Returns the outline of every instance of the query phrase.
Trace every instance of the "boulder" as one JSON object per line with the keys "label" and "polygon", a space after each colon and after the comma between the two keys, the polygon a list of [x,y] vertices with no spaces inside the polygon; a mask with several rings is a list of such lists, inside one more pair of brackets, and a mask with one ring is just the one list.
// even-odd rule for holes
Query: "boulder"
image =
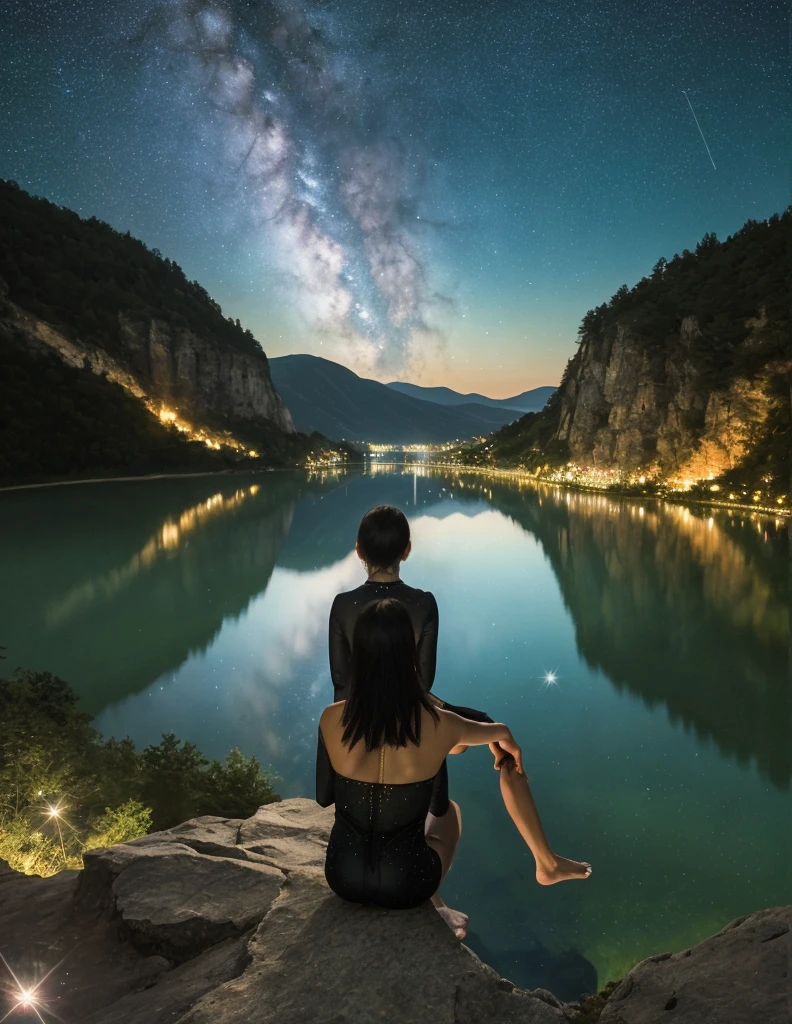
{"label": "boulder", "polygon": [[600,1024],[754,1024],[790,1024],[792,1016],[792,906],[760,911],[734,921],[715,935],[682,952],[658,954],[643,961],[630,971],[610,996],[600,1018]]}
{"label": "boulder", "polygon": [[[322,871],[333,811],[300,798],[268,805],[245,821],[207,816],[130,843],[86,854],[83,872],[66,872],[48,879],[30,878],[0,868],[0,950],[24,985],[47,975],[37,992],[41,1013],[84,1024],[328,1024],[421,1024],[563,1024],[579,1018],[578,1011],[544,990],[520,991],[460,943],[429,904],[406,912],[346,904],[329,891]],[[615,991],[602,1014],[602,1024],[643,1024],[654,1021],[694,1024],[788,1024],[789,908],[755,913],[684,954],[665,954],[638,965]],[[14,995],[9,975],[0,984],[0,1000]],[[0,1003],[0,1017],[11,1008]]]}
{"label": "boulder", "polygon": [[262,920],[277,896],[285,876],[277,867],[237,859],[202,855],[188,848],[179,852],[172,845],[164,856],[142,856],[133,859],[113,882],[112,891],[116,911],[136,947],[159,953],[177,962],[192,958],[222,939],[245,932]]}
{"label": "boulder", "polygon": [[292,871],[279,899],[257,929],[250,942],[251,963],[241,975],[205,995],[183,1019],[184,1024],[221,1024],[244,1021],[272,1024],[365,1024],[371,1022],[460,1024],[562,1024],[566,1018],[559,1006],[515,989],[461,944],[430,905],[399,912],[346,904],[333,895],[317,872]]}

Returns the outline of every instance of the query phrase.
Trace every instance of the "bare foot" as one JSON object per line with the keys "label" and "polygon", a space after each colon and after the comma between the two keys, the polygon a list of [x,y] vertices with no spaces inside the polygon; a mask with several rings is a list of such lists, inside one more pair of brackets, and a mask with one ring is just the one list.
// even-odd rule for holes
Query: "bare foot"
{"label": "bare foot", "polygon": [[457,938],[463,939],[466,935],[468,916],[461,912],[448,907],[437,897],[437,901],[433,900],[435,908],[445,921],[454,933]]}
{"label": "bare foot", "polygon": [[537,882],[542,885],[551,885],[566,880],[588,878],[592,872],[592,866],[586,862],[578,862],[559,856],[555,856],[555,867],[542,868],[537,866],[536,875]]}

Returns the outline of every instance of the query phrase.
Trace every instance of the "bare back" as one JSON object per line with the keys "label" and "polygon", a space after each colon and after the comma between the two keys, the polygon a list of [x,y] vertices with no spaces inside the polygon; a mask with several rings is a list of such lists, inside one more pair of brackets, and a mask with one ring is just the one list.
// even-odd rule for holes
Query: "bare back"
{"label": "bare back", "polygon": [[326,708],[320,719],[320,728],[333,769],[340,775],[361,782],[373,782],[384,781],[391,784],[412,783],[429,779],[436,775],[449,751],[456,743],[454,723],[450,720],[458,717],[438,709],[439,722],[425,709],[421,710],[421,741],[419,745],[409,743],[403,747],[385,746],[382,761],[384,779],[380,781],[381,748],[368,752],[363,741],[359,741],[351,749],[342,743],[343,728],[341,720],[346,701],[340,701]]}

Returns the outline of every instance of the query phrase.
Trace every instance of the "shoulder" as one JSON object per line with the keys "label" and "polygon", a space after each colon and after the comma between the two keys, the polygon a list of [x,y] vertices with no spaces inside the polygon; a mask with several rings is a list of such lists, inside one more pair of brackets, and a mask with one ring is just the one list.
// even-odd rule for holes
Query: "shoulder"
{"label": "shoulder", "polygon": [[332,605],[333,609],[342,609],[346,607],[359,604],[369,599],[370,592],[368,588],[363,584],[349,591],[338,592],[334,598]]}
{"label": "shoulder", "polygon": [[425,718],[432,723],[437,737],[442,738],[442,742],[448,742],[450,746],[456,744],[460,726],[460,721],[458,716],[441,708],[436,707],[437,718],[436,719],[426,711],[424,711]]}
{"label": "shoulder", "polygon": [[362,588],[359,587],[353,590],[339,593],[335,596],[332,603],[330,612],[331,618],[336,618],[343,617],[356,610],[360,604],[363,596],[360,592]]}
{"label": "shoulder", "polygon": [[428,611],[437,611],[437,606],[436,599],[431,591],[409,586],[401,580],[402,585],[398,593],[400,599],[408,598],[414,604]]}
{"label": "shoulder", "polygon": [[319,728],[323,733],[337,726],[340,721],[346,701],[339,701],[324,708],[319,720]]}

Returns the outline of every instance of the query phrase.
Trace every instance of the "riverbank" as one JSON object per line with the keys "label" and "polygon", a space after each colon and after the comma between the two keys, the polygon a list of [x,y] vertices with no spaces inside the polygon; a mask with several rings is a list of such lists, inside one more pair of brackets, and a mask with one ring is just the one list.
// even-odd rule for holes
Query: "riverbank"
{"label": "riverbank", "polygon": [[531,484],[541,484],[565,490],[571,490],[639,501],[651,500],[680,505],[693,505],[738,510],[744,513],[761,513],[779,518],[792,517],[792,506],[766,505],[692,496],[686,491],[664,491],[636,493],[636,489],[622,488],[617,485],[602,487],[571,481],[564,481],[535,475],[526,471],[505,469],[494,467],[472,467],[454,463],[428,462],[421,465],[442,470],[481,476],[491,476],[501,479],[508,479]]}
{"label": "riverbank", "polygon": [[[517,481],[521,483],[540,484],[561,489],[639,501],[660,501],[670,504],[728,509],[745,513],[760,513],[779,518],[792,517],[792,507],[739,502],[720,499],[695,497],[684,491],[651,492],[636,493],[635,489],[621,488],[615,485],[600,487],[572,481],[561,481],[523,471],[491,467],[471,467],[455,463],[435,462],[409,463],[405,462],[383,462],[376,465],[421,466],[445,471]],[[274,472],[317,471],[311,467],[270,467],[236,468],[186,473],[162,473],[141,475],[63,479],[0,487],[0,493],[72,485],[209,477],[247,476]],[[338,472],[367,464],[363,462],[328,468]]]}
{"label": "riverbank", "polygon": [[142,475],[82,478],[78,479],[62,479],[29,484],[22,484],[0,487],[0,493],[14,491],[83,484],[143,481],[184,478],[185,479],[212,476],[254,475],[258,473],[281,472],[292,472],[303,467],[255,467],[251,469],[242,470],[235,468],[186,473],[162,473]]}

